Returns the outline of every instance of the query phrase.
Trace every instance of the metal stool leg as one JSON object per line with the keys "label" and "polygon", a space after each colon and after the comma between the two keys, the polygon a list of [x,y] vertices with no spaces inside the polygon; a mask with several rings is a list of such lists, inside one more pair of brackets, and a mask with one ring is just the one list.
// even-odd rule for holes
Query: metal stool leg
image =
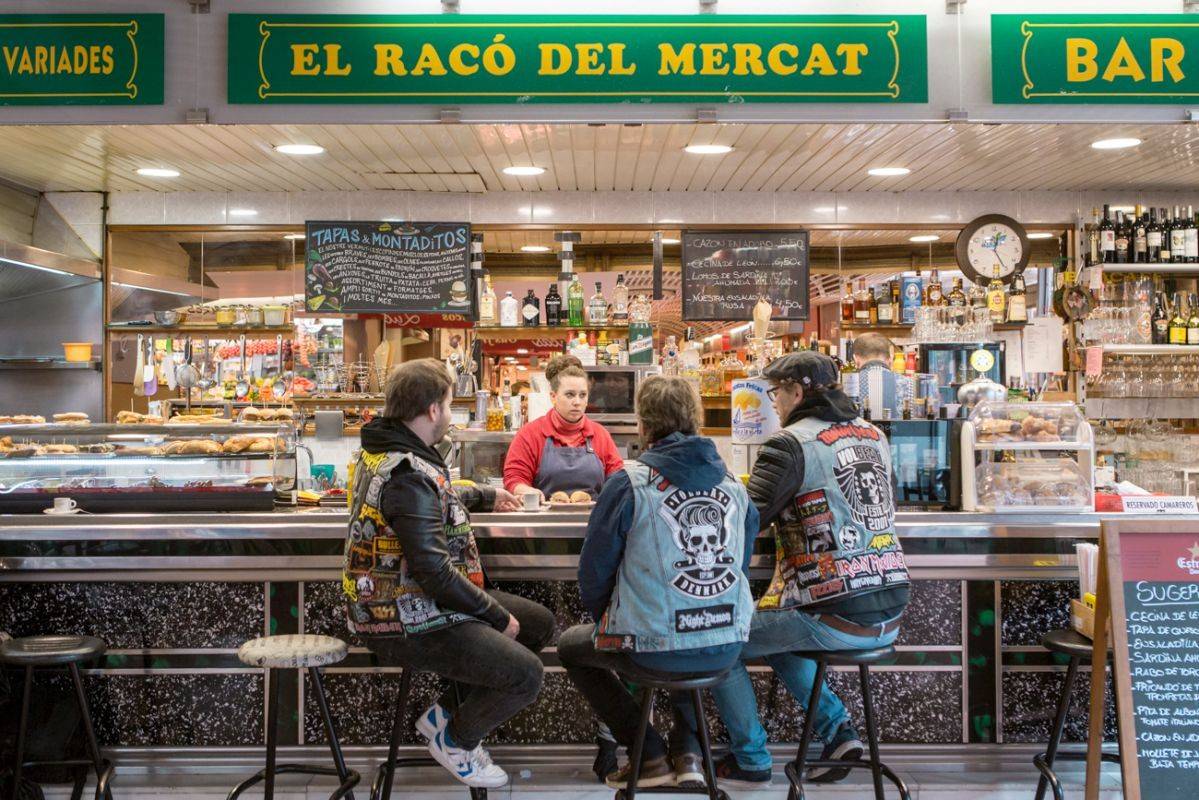
{"label": "metal stool leg", "polygon": [[33,674],[33,666],[26,666],[24,673],[24,682],[14,765],[13,770],[13,784],[11,794],[11,800],[17,800],[21,781],[30,709]]}
{"label": "metal stool leg", "polygon": [[95,769],[97,780],[96,796],[97,800],[102,797],[111,800],[111,794],[108,784],[111,771],[105,764],[101,756],[88,704],[77,663],[70,663],[68,667],[74,686],[89,753]]}
{"label": "metal stool leg", "polygon": [[876,723],[873,712],[872,698],[869,683],[869,670],[865,664],[859,664],[859,670],[863,707],[869,741],[871,768],[876,800],[886,800],[883,786],[881,762],[878,749],[878,735]]}
{"label": "metal stool leg", "polygon": [[341,785],[335,795],[354,800],[352,789],[353,783],[346,787],[346,783],[350,781],[350,775],[347,769],[328,705],[319,668],[309,666],[308,671],[314,687],[316,699],[325,729],[334,763]]}
{"label": "metal stool leg", "polygon": [[1053,768],[1055,763],[1069,708],[1072,693],[1080,663],[1078,658],[1070,657],[1064,685],[1059,701],[1046,752],[1042,755],[1034,758],[1034,764],[1041,773],[1034,800],[1043,800],[1046,787],[1052,784],[1054,796],[1058,800],[1063,800],[1062,790]]}
{"label": "metal stool leg", "polygon": [[642,705],[639,725],[632,752],[630,754],[630,771],[628,783],[626,789],[618,791],[616,795],[616,800],[634,800],[640,775],[641,763],[644,745],[653,705],[653,690],[647,687],[642,690]]}
{"label": "metal stool leg", "polygon": [[279,693],[279,681],[276,669],[267,669],[267,682],[269,682],[266,727],[266,763],[264,779],[264,800],[273,800],[273,795],[276,772],[277,727]]}
{"label": "metal stool leg", "polygon": [[390,739],[387,760],[381,765],[371,792],[371,800],[389,800],[391,793],[395,772],[398,749],[403,730],[404,713],[407,707],[411,684],[412,669],[406,667],[401,674],[401,680],[396,712]]}
{"label": "metal stool leg", "polygon": [[703,706],[701,690],[696,689],[691,692],[693,707],[697,722],[697,733],[700,741],[702,761],[710,800],[727,800],[726,796],[718,787],[714,763],[711,752],[709,735],[706,714]]}
{"label": "metal stool leg", "polygon": [[790,785],[788,800],[803,800],[804,794],[802,787],[802,779],[808,750],[814,730],[815,712],[818,706],[826,673],[826,664],[822,661],[818,661],[812,690],[806,707],[804,725],[795,761],[787,765],[785,769]]}

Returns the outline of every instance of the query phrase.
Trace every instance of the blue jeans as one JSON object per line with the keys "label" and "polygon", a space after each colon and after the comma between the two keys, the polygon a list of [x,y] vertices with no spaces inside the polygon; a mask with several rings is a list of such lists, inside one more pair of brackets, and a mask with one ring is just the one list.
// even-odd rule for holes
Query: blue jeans
{"label": "blue jeans", "polygon": [[[763,657],[793,695],[803,704],[807,704],[815,681],[816,663],[790,654],[797,650],[851,650],[875,648],[891,644],[898,634],[898,629],[878,637],[853,636],[819,622],[819,615],[792,610],[756,611],[752,619],[749,642],[743,648],[742,659]],[[728,730],[730,749],[742,770],[770,770],[773,761],[767,749],[767,734],[760,722],[756,700],[750,677],[743,663],[739,662],[730,672],[727,681],[712,690],[721,716]],[[842,724],[849,721],[849,715],[840,699],[825,685],[815,715],[815,736],[827,743]]]}

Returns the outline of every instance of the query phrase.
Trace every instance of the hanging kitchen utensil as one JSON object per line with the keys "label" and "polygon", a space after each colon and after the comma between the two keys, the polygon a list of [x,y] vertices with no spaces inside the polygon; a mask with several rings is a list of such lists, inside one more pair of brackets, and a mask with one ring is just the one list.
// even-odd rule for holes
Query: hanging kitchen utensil
{"label": "hanging kitchen utensil", "polygon": [[243,333],[239,339],[241,355],[241,365],[235,388],[235,397],[240,400],[248,396],[249,392],[249,385],[246,374],[246,338]]}
{"label": "hanging kitchen utensil", "polygon": [[281,402],[286,392],[286,386],[283,377],[283,367],[284,365],[282,335],[277,335],[276,340],[276,352],[278,360],[278,364],[272,386],[272,395],[276,401]]}
{"label": "hanging kitchen utensil", "polygon": [[177,368],[177,379],[179,386],[184,389],[187,409],[190,414],[191,393],[192,388],[200,384],[199,372],[193,363],[193,355],[192,340],[188,338],[185,345],[184,363]]}
{"label": "hanging kitchen utensil", "polygon": [[173,337],[168,337],[166,343],[166,351],[164,356],[163,369],[165,381],[169,390],[173,393],[177,387],[177,375],[179,364],[182,363],[182,354],[174,350]]}
{"label": "hanging kitchen utensil", "polygon": [[145,392],[147,397],[152,397],[157,393],[158,385],[157,367],[155,359],[155,354],[154,339],[151,335],[147,340],[148,355],[145,372]]}
{"label": "hanging kitchen utensil", "polygon": [[137,340],[137,352],[132,382],[133,384],[133,395],[140,397],[145,396],[144,381],[144,369],[145,365],[144,350],[144,336],[138,333]]}
{"label": "hanging kitchen utensil", "polygon": [[[205,337],[204,354],[203,359],[198,370],[199,375],[198,386],[201,390],[201,395],[214,385],[214,367],[209,363],[210,353],[210,340]],[[192,351],[192,358],[188,358],[189,362],[193,361],[194,357],[194,351]],[[189,349],[192,347],[189,339]]]}

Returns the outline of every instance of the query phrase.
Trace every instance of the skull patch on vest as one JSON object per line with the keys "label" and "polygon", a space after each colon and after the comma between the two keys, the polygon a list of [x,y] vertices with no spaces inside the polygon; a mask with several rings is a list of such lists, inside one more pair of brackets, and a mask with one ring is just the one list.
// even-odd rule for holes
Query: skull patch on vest
{"label": "skull patch on vest", "polygon": [[892,526],[894,514],[889,473],[878,448],[870,445],[853,445],[837,451],[834,472],[840,489],[850,508],[854,521],[869,531],[887,530]]}
{"label": "skull patch on vest", "polygon": [[717,487],[707,491],[698,492],[675,489],[665,496],[659,513],[671,528],[675,545],[684,553],[684,558],[673,565],[677,573],[671,583],[678,590],[693,597],[708,598],[723,594],[736,584],[738,576],[734,557],[727,552],[729,532],[726,523],[733,499],[729,494]]}

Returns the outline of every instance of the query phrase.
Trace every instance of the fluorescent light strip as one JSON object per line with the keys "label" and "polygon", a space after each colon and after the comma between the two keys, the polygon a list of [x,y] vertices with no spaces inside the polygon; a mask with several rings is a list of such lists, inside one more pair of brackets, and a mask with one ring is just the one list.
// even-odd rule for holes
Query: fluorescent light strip
{"label": "fluorescent light strip", "polygon": [[160,289],[113,281],[112,285],[127,288],[154,292],[168,294],[183,297],[193,297],[198,295],[189,293]]}
{"label": "fluorescent light strip", "polygon": [[43,266],[37,265],[6,257],[0,257],[0,261],[14,265],[65,276],[82,277],[86,278],[88,276],[81,276],[71,272]]}

